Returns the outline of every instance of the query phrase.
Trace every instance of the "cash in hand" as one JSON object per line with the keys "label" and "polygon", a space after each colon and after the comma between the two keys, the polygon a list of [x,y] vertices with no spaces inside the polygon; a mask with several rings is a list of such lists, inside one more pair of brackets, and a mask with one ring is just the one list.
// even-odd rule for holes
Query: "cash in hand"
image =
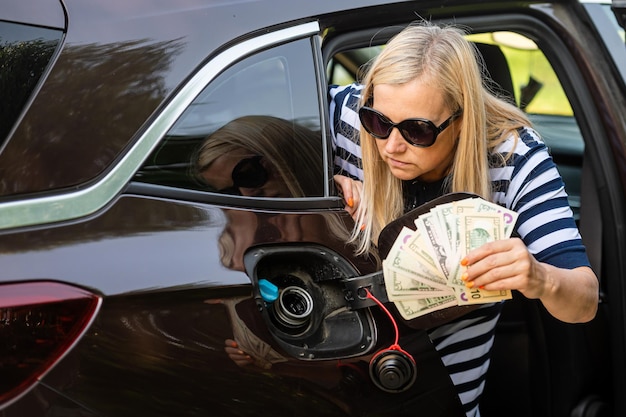
{"label": "cash in hand", "polygon": [[453,306],[490,303],[512,298],[510,290],[489,291],[478,288],[467,288],[460,277],[464,271],[460,264],[461,259],[470,251],[481,246],[485,243],[510,237],[517,218],[517,213],[480,198],[467,198],[465,199],[438,205],[415,219],[416,231],[404,226],[397,237],[387,257],[383,262],[383,272],[388,299],[394,302],[400,313],[407,320]]}

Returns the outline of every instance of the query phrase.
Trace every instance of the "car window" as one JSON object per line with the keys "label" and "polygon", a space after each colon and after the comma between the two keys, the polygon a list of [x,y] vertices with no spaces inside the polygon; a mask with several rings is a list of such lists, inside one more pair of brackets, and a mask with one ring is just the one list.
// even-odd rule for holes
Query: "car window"
{"label": "car window", "polygon": [[61,30],[50,29],[4,21],[0,21],[0,97],[9,99],[0,100],[0,149],[10,131],[17,120],[50,61],[57,46],[63,34]]}
{"label": "car window", "polygon": [[[499,93],[507,95],[526,112],[548,146],[564,180],[575,219],[579,220],[581,171],[584,146],[582,135],[567,96],[558,77],[549,61],[543,52],[531,39],[513,32],[490,32],[467,35],[468,39],[475,43],[485,62],[485,69],[496,84],[489,85]],[[362,77],[362,72],[368,61],[378,54],[385,45],[378,45],[344,51],[334,55],[328,62],[327,69],[329,84],[345,84],[354,82]]]}
{"label": "car window", "polygon": [[320,126],[320,110],[314,64],[310,41],[305,39],[279,46],[248,57],[223,72],[202,91],[169,131],[163,141],[137,175],[135,180],[164,185],[249,197],[299,197],[322,196],[324,192],[323,142]]}
{"label": "car window", "polygon": [[[513,32],[492,32],[492,33],[469,35],[469,39],[477,43],[484,43],[497,46],[505,57],[508,65],[516,104],[525,111],[546,143],[564,181],[570,205],[574,213],[574,218],[579,221],[581,172],[584,147],[582,135],[568,98],[558,77],[544,52],[529,38]],[[487,69],[491,66],[486,55],[485,62]]]}
{"label": "car window", "polygon": [[591,19],[594,21],[594,26],[597,30],[610,54],[618,70],[622,74],[622,78],[626,79],[626,36],[624,28],[621,27],[613,10],[612,10],[610,1],[596,0],[583,0],[582,2]]}

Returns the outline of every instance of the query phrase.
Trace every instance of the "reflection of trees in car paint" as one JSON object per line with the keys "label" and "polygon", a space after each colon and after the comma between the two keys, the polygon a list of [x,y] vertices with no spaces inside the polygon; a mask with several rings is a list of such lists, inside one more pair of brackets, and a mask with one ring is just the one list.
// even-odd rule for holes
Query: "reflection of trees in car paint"
{"label": "reflection of trees in car paint", "polygon": [[[35,192],[71,186],[86,181],[102,172],[122,150],[138,129],[137,120],[146,120],[163,99],[166,93],[164,76],[174,55],[180,51],[181,45],[178,41],[151,43],[146,40],[100,45],[95,44],[66,47],[60,56],[46,82],[11,141],[0,155],[0,195]],[[71,160],[75,167],[71,170],[54,169],[59,160]],[[46,113],[47,117],[28,117],[30,113],[38,115]]]}
{"label": "reflection of trees in car paint", "polygon": [[[58,40],[45,40],[41,39],[11,42],[0,37],[0,81],[0,96],[5,97],[0,103],[0,147],[18,117],[49,62],[58,43]],[[0,22],[1,25],[11,25],[6,22]]]}

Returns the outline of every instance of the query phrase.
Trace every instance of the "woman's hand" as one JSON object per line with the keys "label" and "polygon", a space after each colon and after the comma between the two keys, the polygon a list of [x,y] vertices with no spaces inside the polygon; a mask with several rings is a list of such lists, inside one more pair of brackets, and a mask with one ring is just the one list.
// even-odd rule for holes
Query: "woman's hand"
{"label": "woman's hand", "polygon": [[225,351],[231,360],[237,365],[241,367],[250,365],[254,363],[254,361],[251,356],[239,349],[237,342],[231,339],[225,339]]}
{"label": "woman's hand", "polygon": [[488,243],[479,248],[472,251],[462,260],[461,265],[468,267],[463,277],[467,287],[472,288],[478,287],[488,290],[517,289],[528,298],[539,298],[546,292],[549,285],[546,281],[540,265],[528,251],[523,242],[517,238],[512,238]]}
{"label": "woman's hand", "polygon": [[362,191],[362,182],[350,178],[342,175],[335,175],[334,179],[340,193],[343,197],[345,202],[345,208],[352,217],[355,218],[360,202],[360,198]]}
{"label": "woman's hand", "polygon": [[519,238],[512,238],[488,243],[468,253],[460,263],[467,268],[462,277],[468,287],[489,290],[517,290],[527,298],[540,299],[551,314],[558,319],[567,322],[583,322],[591,320],[595,316],[598,300],[598,279],[589,267],[581,267],[571,270],[559,268],[544,263],[538,262]]}

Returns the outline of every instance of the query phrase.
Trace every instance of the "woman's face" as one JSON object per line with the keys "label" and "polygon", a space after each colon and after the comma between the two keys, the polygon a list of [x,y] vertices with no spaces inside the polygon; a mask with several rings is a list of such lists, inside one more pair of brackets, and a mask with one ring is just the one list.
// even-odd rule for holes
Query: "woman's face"
{"label": "woman's face", "polygon": [[[456,146],[458,128],[461,118],[459,117],[440,133],[432,146],[424,148],[413,146],[404,139],[398,129],[394,128],[387,139],[374,139],[379,153],[382,159],[388,166],[394,176],[402,180],[418,179],[427,182],[431,182],[441,179],[448,173],[452,163]],[[374,99],[373,108],[382,113],[393,122],[398,123],[409,118],[419,118],[428,119],[438,126],[450,117],[455,109],[450,109],[445,106],[442,93],[419,78],[404,84],[381,84],[374,87]]]}
{"label": "woman's face", "polygon": [[212,162],[201,174],[205,182],[220,192],[258,197],[291,197],[290,193],[285,183],[272,165],[268,163],[265,157],[255,156],[243,149],[239,152],[233,152],[221,155]]}

